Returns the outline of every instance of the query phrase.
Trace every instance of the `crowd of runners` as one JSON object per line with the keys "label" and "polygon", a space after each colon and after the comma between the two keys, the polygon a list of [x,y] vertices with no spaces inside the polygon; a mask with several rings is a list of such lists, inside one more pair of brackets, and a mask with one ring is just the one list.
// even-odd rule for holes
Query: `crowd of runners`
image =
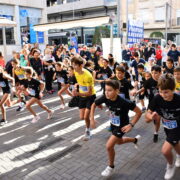
{"label": "crowd of runners", "polygon": [[[43,52],[41,51],[37,43],[33,45],[25,44],[20,52],[13,52],[12,59],[6,62],[0,52],[0,86],[2,90],[2,95],[0,105],[2,116],[0,123],[3,127],[8,121],[6,114],[6,109],[18,103],[17,111],[22,111],[26,108],[33,116],[32,123],[37,123],[40,117],[32,108],[32,105],[36,103],[47,112],[47,119],[51,119],[55,112],[43,104],[41,100],[45,94],[56,94],[60,100],[60,110],[64,109],[66,104],[63,95],[65,93],[70,96],[69,107],[78,107],[80,119],[85,121],[85,132],[83,140],[88,141],[91,137],[91,128],[96,128],[95,111],[96,108],[103,108],[104,103],[109,111],[109,117],[110,123],[109,130],[112,134],[108,140],[106,146],[109,161],[108,165],[100,175],[108,177],[113,173],[114,169],[115,152],[114,148],[116,144],[120,145],[126,143],[133,143],[137,149],[140,134],[135,137],[124,137],[125,134],[131,131],[140,118],[143,112],[145,115],[145,122],[153,122],[154,126],[153,139],[154,144],[158,142],[158,134],[161,124],[164,128],[165,134],[164,139],[165,141],[162,147],[162,153],[167,161],[167,166],[164,178],[171,179],[175,172],[175,167],[180,167],[180,52],[175,44],[170,44],[163,48],[157,45],[154,48],[150,42],[147,44],[135,44],[131,47],[125,46],[122,51],[122,61],[114,58],[113,54],[109,54],[107,59],[102,56],[103,53],[100,47],[92,47],[82,46],[80,49],[70,48],[66,45],[51,46],[47,45]],[[128,115],[129,110],[134,111],[135,115],[130,119]],[[97,97],[95,86],[101,87],[98,91],[102,94]],[[57,93],[53,88],[55,83],[59,89]],[[174,158],[172,150],[176,151],[176,158]],[[148,106],[144,103],[147,98]]]}

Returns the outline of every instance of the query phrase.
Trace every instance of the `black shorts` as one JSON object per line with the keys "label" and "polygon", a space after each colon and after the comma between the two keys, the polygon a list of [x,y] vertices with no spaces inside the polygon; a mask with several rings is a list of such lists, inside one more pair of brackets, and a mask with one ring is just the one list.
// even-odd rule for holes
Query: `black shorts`
{"label": "black shorts", "polygon": [[170,129],[164,128],[164,130],[166,134],[167,138],[166,136],[166,141],[170,143],[170,144],[174,146],[179,143],[180,139],[180,128]]}
{"label": "black shorts", "polygon": [[139,94],[139,100],[144,100],[144,94]]}
{"label": "black shorts", "polygon": [[10,94],[11,92],[10,88],[2,88],[3,94],[7,94],[5,93]]}
{"label": "black shorts", "polygon": [[97,95],[91,95],[93,96],[83,97],[79,97],[79,109],[85,109],[83,108],[87,109],[91,109],[91,105],[94,103],[96,96]]}
{"label": "black shorts", "polygon": [[125,133],[124,134],[121,130],[121,127],[117,126],[114,126],[112,123],[111,125],[111,129],[112,135],[113,135],[119,138],[122,138]]}

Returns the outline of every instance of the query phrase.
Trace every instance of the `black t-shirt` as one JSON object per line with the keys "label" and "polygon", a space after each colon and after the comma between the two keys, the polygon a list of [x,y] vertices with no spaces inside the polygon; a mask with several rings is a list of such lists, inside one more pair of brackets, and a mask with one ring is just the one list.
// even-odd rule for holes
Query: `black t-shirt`
{"label": "black t-shirt", "polygon": [[155,56],[156,54],[155,50],[152,46],[149,50],[147,46],[144,51],[144,56],[146,61],[148,61],[149,57],[150,57],[154,54]]}
{"label": "black t-shirt", "polygon": [[168,56],[174,60],[174,62],[177,62],[180,55],[180,52],[177,50],[174,51],[170,50],[167,55]]}
{"label": "black t-shirt", "polygon": [[[165,101],[159,94],[155,96],[149,105],[148,109],[149,109],[154,112],[154,111],[158,113],[162,118],[163,124],[165,128],[170,129],[180,128],[180,95],[179,95],[175,93],[174,92],[174,96],[172,101]],[[179,140],[180,138],[180,130],[179,132]]]}
{"label": "black t-shirt", "polygon": [[108,65],[107,68],[100,67],[99,72],[96,74],[102,74],[102,77],[104,80],[111,77],[113,72],[112,71]]}
{"label": "black t-shirt", "polygon": [[60,71],[56,71],[56,77],[58,82],[60,83],[67,84],[68,79],[67,74],[68,74],[66,70],[62,70]]}
{"label": "black t-shirt", "polygon": [[33,58],[30,58],[29,63],[30,61],[30,66],[35,70],[38,75],[42,72],[43,68],[42,67],[42,63],[39,57],[37,60]]}
{"label": "black t-shirt", "polygon": [[[110,112],[110,119],[113,118],[113,119],[118,118],[120,119],[115,121],[118,125],[116,126],[122,127],[128,124],[129,124],[129,118],[128,114],[129,110],[135,110],[133,109],[137,106],[133,102],[126,99],[124,99],[119,96],[116,97],[118,98],[114,101],[112,101],[106,98],[105,95],[104,95],[99,98],[95,100],[95,104],[98,106],[104,103],[105,103],[108,108]],[[118,124],[117,121],[120,121]],[[112,121],[111,122],[112,124]]]}
{"label": "black t-shirt", "polygon": [[3,74],[1,72],[0,75],[0,86],[2,89],[4,94],[5,93],[9,93],[10,92],[10,88],[9,84],[8,79],[3,78]]}
{"label": "black t-shirt", "polygon": [[116,80],[120,82],[120,87],[119,91],[120,89],[120,93],[122,96],[120,97],[124,97],[124,95],[126,99],[130,99],[129,93],[129,89],[130,90],[134,88],[131,83],[132,82],[130,82],[126,79],[125,78],[121,80],[118,80],[116,76],[115,78],[112,79]]}
{"label": "black t-shirt", "polygon": [[67,82],[70,86],[70,90],[73,90],[74,89],[74,85],[78,82],[77,81],[75,76],[69,76]]}
{"label": "black t-shirt", "polygon": [[165,67],[165,69],[164,73],[168,73],[173,74],[174,72],[174,67],[170,69],[167,67]]}
{"label": "black t-shirt", "polygon": [[27,85],[30,95],[30,96],[35,97],[39,97],[40,89],[40,84],[41,84],[39,80],[33,78],[30,80],[25,80],[27,81]]}
{"label": "black t-shirt", "polygon": [[159,83],[152,78],[151,78],[149,79],[148,80],[144,82],[144,87],[146,92],[147,92],[149,100],[150,103],[151,101],[155,95],[157,95],[159,93],[157,85]]}

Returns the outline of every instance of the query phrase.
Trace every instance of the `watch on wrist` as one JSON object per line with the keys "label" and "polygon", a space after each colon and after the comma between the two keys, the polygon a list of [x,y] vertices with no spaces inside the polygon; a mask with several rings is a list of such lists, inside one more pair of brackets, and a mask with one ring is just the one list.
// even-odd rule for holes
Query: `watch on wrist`
{"label": "watch on wrist", "polygon": [[129,123],[133,128],[134,126],[134,124],[130,123]]}

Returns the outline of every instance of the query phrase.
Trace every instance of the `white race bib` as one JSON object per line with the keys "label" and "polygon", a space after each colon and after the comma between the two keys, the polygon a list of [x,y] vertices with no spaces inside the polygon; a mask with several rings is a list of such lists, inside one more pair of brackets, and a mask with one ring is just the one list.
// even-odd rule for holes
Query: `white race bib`
{"label": "white race bib", "polygon": [[162,118],[163,126],[168,129],[173,129],[177,128],[177,121],[175,120],[169,120]]}
{"label": "white race bib", "polygon": [[120,116],[116,116],[114,112],[110,112],[109,121],[110,119],[111,124],[115,125],[116,126],[120,126]]}
{"label": "white race bib", "polygon": [[65,81],[64,78],[60,77],[59,76],[57,80],[59,83],[63,83],[63,85]]}
{"label": "white race bib", "polygon": [[79,86],[79,89],[84,92],[88,92],[88,87],[86,86]]}
{"label": "white race bib", "polygon": [[0,83],[0,87],[6,87],[6,85],[4,81],[1,81]]}
{"label": "white race bib", "polygon": [[35,96],[35,90],[31,88],[29,88],[29,93],[31,96]]}

